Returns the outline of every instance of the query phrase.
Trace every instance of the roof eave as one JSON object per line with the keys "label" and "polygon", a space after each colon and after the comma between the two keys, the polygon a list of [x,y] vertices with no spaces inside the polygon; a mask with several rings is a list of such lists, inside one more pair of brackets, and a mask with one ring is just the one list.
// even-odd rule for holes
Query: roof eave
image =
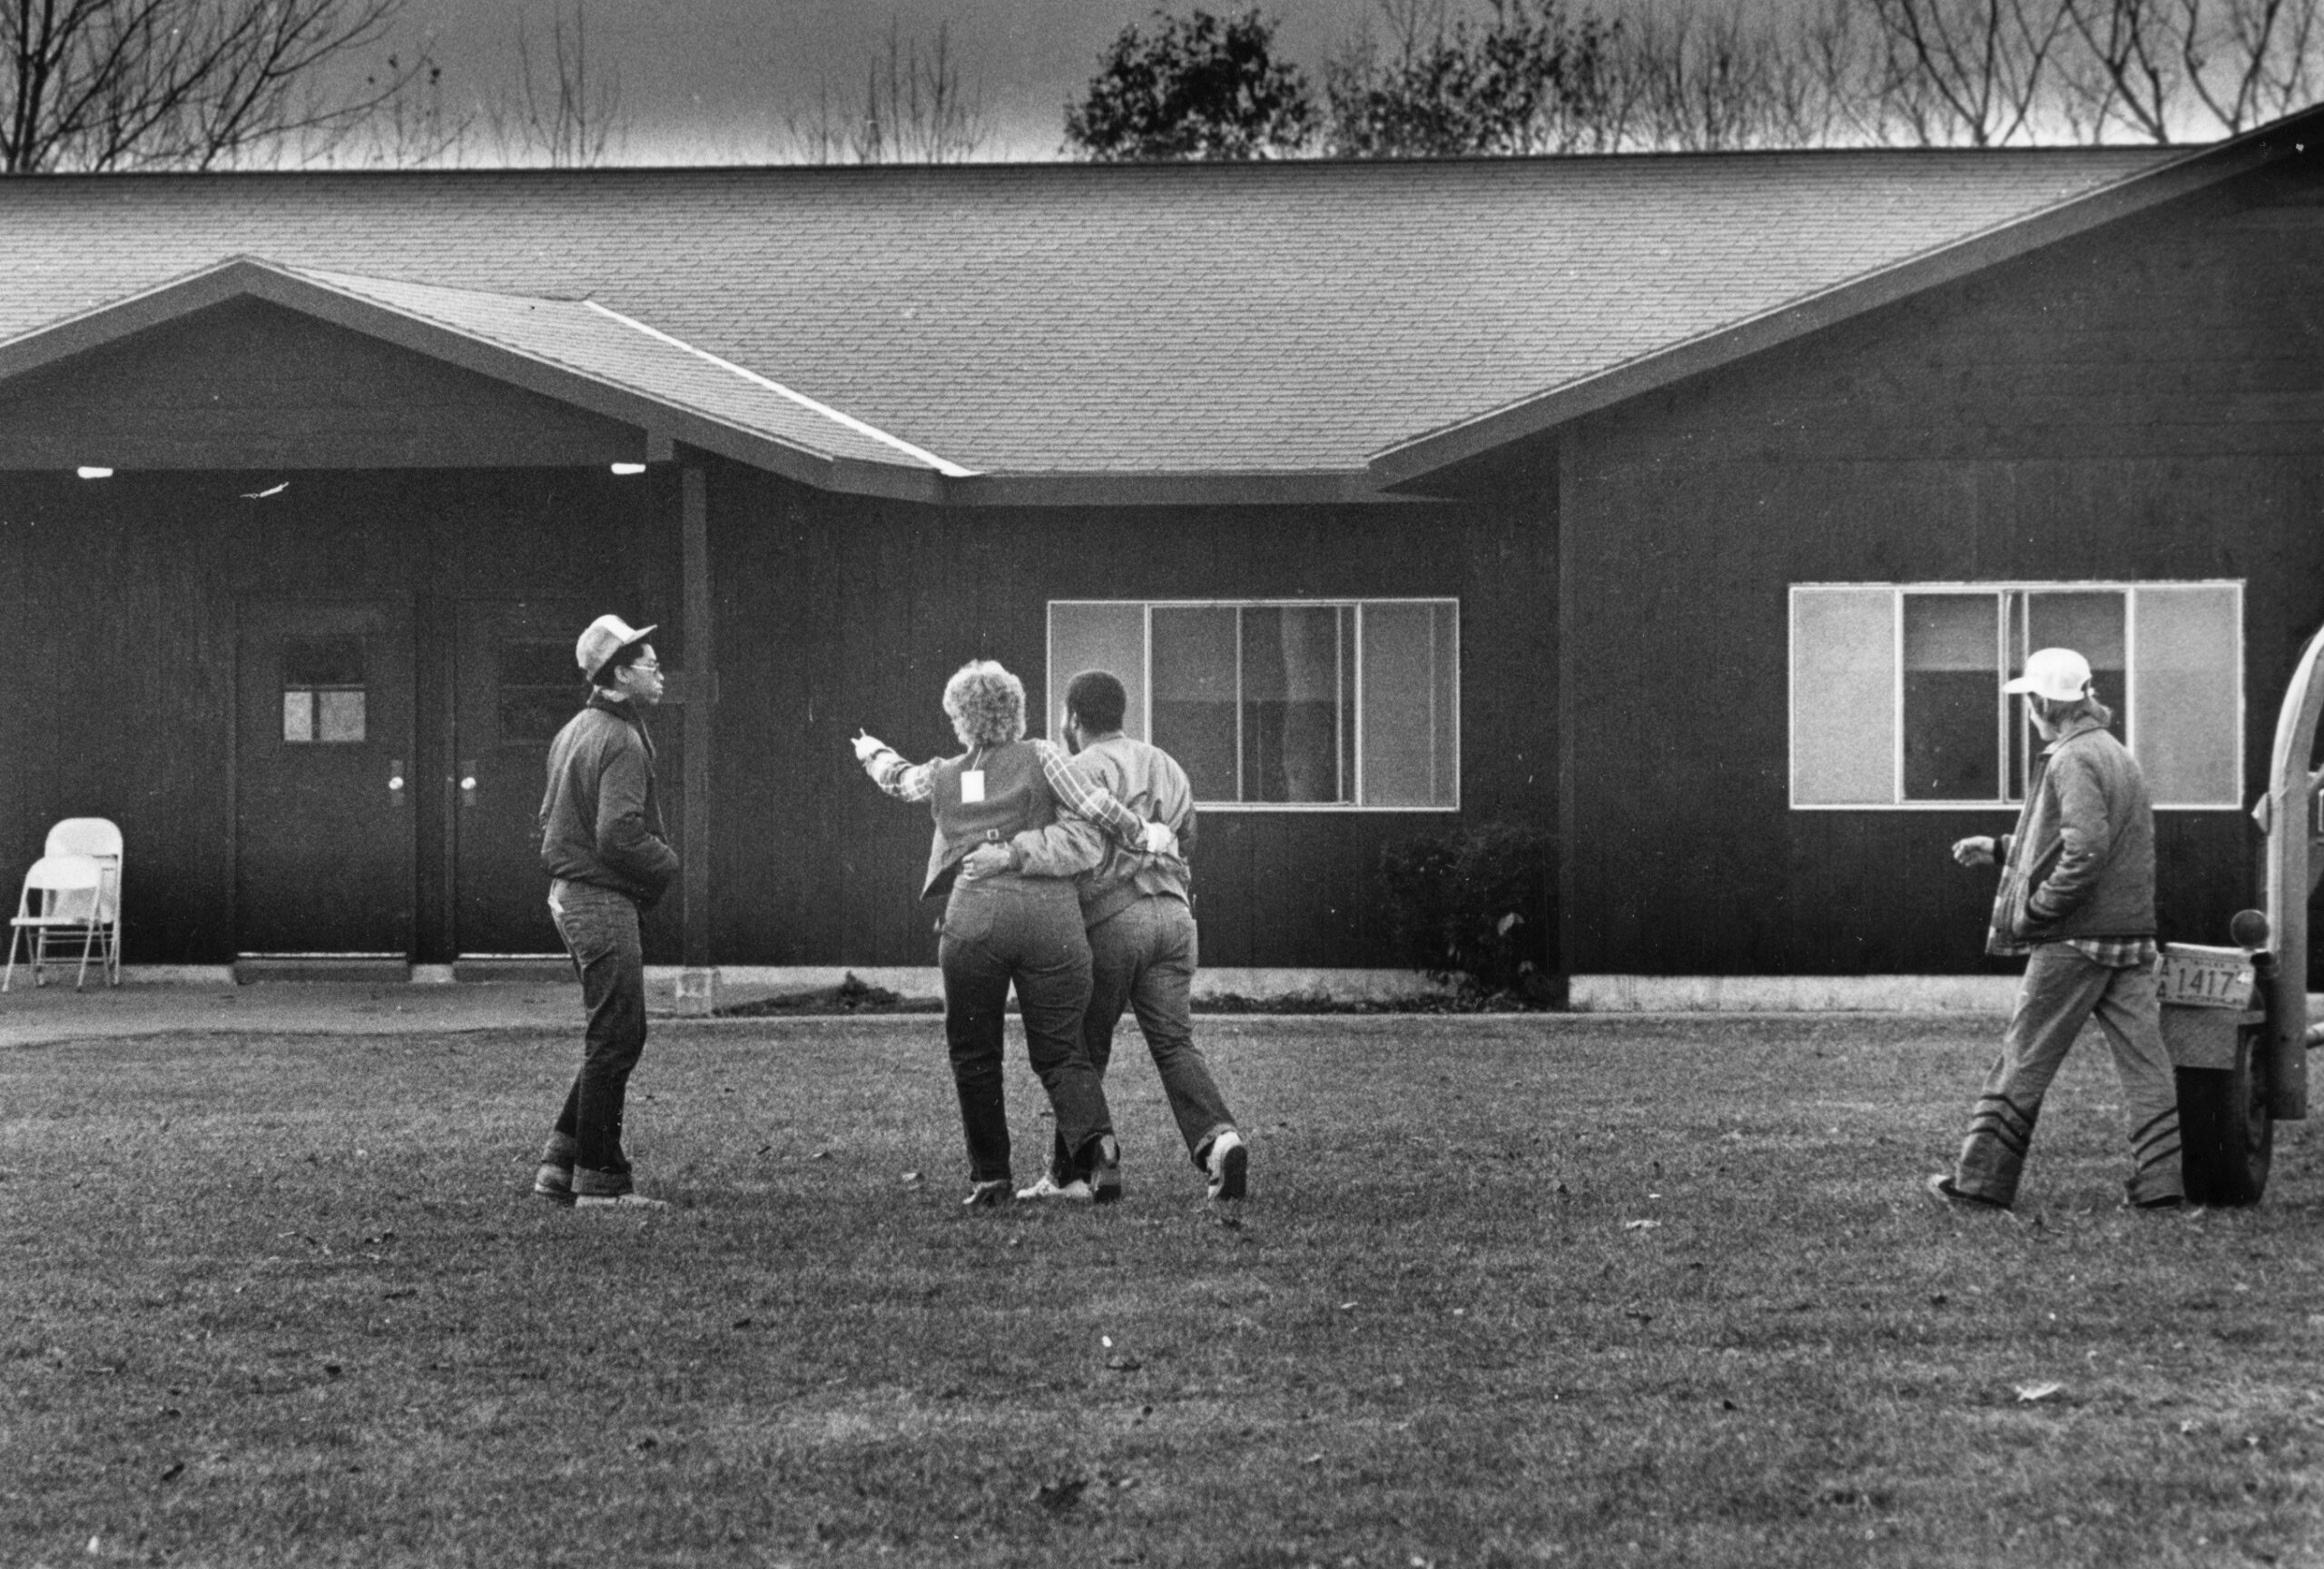
{"label": "roof eave", "polygon": [[1374,453],[1367,467],[1375,485],[1389,490],[1422,490],[1429,476],[1642,395],[1663,389],[1869,311],[2201,191],[2304,149],[2303,130],[2324,134],[2324,107],[2320,105],[1908,260],[1779,306],[1758,315]]}
{"label": "roof eave", "polygon": [[943,476],[932,468],[842,457],[780,440],[687,408],[623,388],[495,341],[481,339],[249,257],[236,258],[0,344],[0,382],[234,299],[256,298],[637,428],[652,451],[676,440],[820,488],[924,501],[941,500]]}
{"label": "roof eave", "polygon": [[1294,506],[1403,503],[1414,498],[1387,493],[1367,469],[1316,469],[1285,470],[1205,470],[990,472],[943,480],[943,501],[965,508],[1051,508],[1135,506]]}

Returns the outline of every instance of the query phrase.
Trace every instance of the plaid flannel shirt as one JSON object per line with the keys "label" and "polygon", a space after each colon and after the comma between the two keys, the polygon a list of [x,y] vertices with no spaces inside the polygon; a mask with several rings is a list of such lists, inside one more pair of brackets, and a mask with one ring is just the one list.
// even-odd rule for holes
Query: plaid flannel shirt
{"label": "plaid flannel shirt", "polygon": [[[2086,937],[2063,940],[2092,962],[2111,969],[2152,967],[2160,957],[2156,939],[2151,936],[2128,937]],[[2039,943],[2015,940],[2004,940],[1989,946],[1988,952],[2022,955],[2031,953]]]}

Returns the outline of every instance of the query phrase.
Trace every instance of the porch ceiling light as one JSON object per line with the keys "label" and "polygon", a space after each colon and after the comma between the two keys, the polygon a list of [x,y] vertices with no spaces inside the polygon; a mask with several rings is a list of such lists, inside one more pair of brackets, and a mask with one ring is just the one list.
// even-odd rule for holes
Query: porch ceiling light
{"label": "porch ceiling light", "polygon": [[110,478],[115,473],[113,468],[105,466],[84,465],[77,468],[75,471],[78,478],[85,480],[101,479]]}
{"label": "porch ceiling light", "polygon": [[646,471],[646,465],[639,462],[615,462],[610,465],[611,473],[616,476],[628,477],[643,474]]}

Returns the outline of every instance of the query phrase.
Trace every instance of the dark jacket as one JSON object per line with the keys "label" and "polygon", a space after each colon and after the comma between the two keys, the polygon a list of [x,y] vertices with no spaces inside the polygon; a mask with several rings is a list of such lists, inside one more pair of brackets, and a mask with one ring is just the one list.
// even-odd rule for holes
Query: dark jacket
{"label": "dark jacket", "polygon": [[539,814],[542,864],[550,876],[608,887],[650,908],[679,873],[679,859],[666,840],[655,790],[654,748],[643,725],[629,704],[596,696],[558,734],[549,750],[546,792]]}
{"label": "dark jacket", "polygon": [[2149,792],[2136,761],[2112,735],[2085,715],[2072,721],[2043,753],[2015,828],[2000,847],[2004,867],[1994,923],[1994,940],[2040,942],[2080,937],[2153,935],[2156,926],[2154,902],[2155,868],[2152,814]]}

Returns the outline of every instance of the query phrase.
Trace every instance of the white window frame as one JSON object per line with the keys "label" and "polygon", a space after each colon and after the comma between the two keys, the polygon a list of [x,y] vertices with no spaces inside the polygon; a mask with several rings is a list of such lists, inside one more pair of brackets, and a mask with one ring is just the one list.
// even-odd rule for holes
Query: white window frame
{"label": "white window frame", "polygon": [[[1790,584],[1787,597],[1787,774],[1790,809],[1802,812],[2018,811],[2021,802],[2008,799],[1908,800],[1905,798],[1904,656],[1904,606],[1907,595],[1955,594],[1992,597],[2001,601],[2000,635],[2006,639],[2010,627],[2006,597],[2021,593],[2123,592],[2125,691],[2120,695],[2125,741],[2135,755],[2139,738],[2138,590],[2226,590],[2233,597],[2236,689],[2233,752],[2240,779],[2245,756],[2248,697],[2243,678],[2247,648],[2243,579],[2127,579],[1905,582],[1817,582]],[[1846,803],[1801,802],[1797,694],[1791,689],[1799,664],[1800,596],[1821,590],[1885,590],[1890,595],[1892,648],[1891,801]],[[2240,801],[2155,801],[2155,810],[2240,812],[2245,804]],[[2010,788],[2008,725],[2020,722],[2004,711],[1997,740],[2004,789]]]}
{"label": "white window frame", "polygon": [[[1460,599],[1444,596],[1354,597],[1174,598],[1159,599],[1060,599],[1049,601],[1045,609],[1045,669],[1044,734],[1056,723],[1072,672],[1057,669],[1054,652],[1055,612],[1060,606],[1140,607],[1142,659],[1139,686],[1138,735],[1152,738],[1154,611],[1191,609],[1353,608],[1355,612],[1354,668],[1342,673],[1343,682],[1354,684],[1354,733],[1344,737],[1356,799],[1350,802],[1256,802],[1196,799],[1196,805],[1203,813],[1458,814],[1463,780],[1461,767],[1462,636]],[[1444,804],[1374,804],[1364,802],[1364,668],[1365,607],[1416,605],[1449,607],[1452,615],[1452,711],[1448,719],[1446,746],[1455,764],[1451,803]],[[1236,714],[1238,784],[1242,752],[1241,647],[1237,638]]]}

